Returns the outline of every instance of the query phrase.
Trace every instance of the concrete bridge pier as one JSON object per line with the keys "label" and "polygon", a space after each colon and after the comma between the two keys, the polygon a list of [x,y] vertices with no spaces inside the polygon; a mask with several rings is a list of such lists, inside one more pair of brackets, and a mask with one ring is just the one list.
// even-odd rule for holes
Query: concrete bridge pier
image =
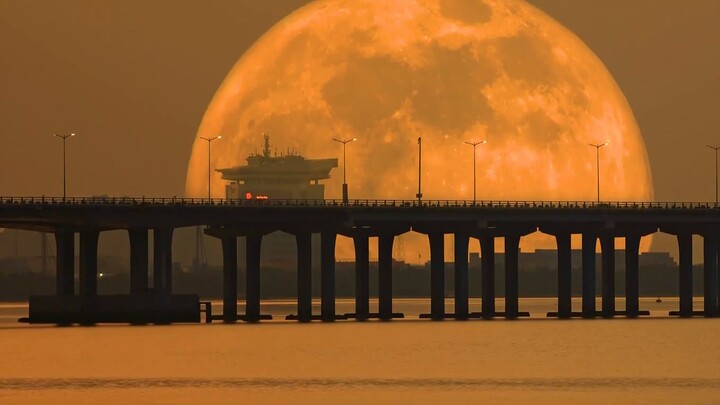
{"label": "concrete bridge pier", "polygon": [[237,237],[232,237],[226,236],[221,239],[223,254],[223,307],[222,320],[226,323],[235,323],[238,319],[237,296],[238,269],[237,266]]}
{"label": "concrete bridge pier", "polygon": [[378,238],[379,268],[379,272],[378,276],[379,280],[378,288],[379,308],[379,320],[389,320],[393,319],[392,300],[392,251],[395,235],[391,233],[381,233]]}
{"label": "concrete bridge pier", "polygon": [[639,248],[641,239],[641,235],[635,234],[630,234],[625,237],[625,263],[626,279],[625,283],[626,309],[626,317],[631,318],[635,318],[640,315],[639,302]]}
{"label": "concrete bridge pier", "polygon": [[297,301],[298,309],[297,320],[301,322],[310,322],[312,318],[312,246],[311,233],[308,231],[301,231],[295,234],[297,247]]}
{"label": "concrete bridge pier", "polygon": [[602,263],[602,316],[606,318],[612,318],[615,314],[615,239],[613,234],[609,232],[603,232],[600,236]]}
{"label": "concrete bridge pier", "polygon": [[79,275],[79,292],[81,297],[93,297],[97,295],[97,280],[98,276],[97,265],[97,251],[99,236],[99,230],[95,229],[85,229],[80,231],[80,252]]}
{"label": "concrete bridge pier", "polygon": [[335,252],[337,233],[329,231],[325,231],[321,233],[321,319],[325,322],[333,321],[336,319],[335,302],[336,298],[335,285]]}
{"label": "concrete bridge pier", "polygon": [[74,250],[74,240],[75,236],[74,232],[68,231],[55,231],[56,251],[56,295],[61,296],[70,296],[74,295],[74,259],[75,255]]}
{"label": "concrete bridge pier", "polygon": [[565,319],[572,317],[571,284],[571,232],[560,232],[555,234],[557,246],[558,262],[558,312],[557,317]]}
{"label": "concrete bridge pier", "polygon": [[582,233],[582,318],[594,318],[596,315],[596,260],[595,262],[596,251],[597,235],[588,231]]}
{"label": "concrete bridge pier", "polygon": [[465,320],[469,319],[469,289],[468,266],[469,234],[464,233],[456,233],[454,246],[455,274],[455,319],[460,320]]}
{"label": "concrete bridge pier", "polygon": [[154,264],[153,269],[153,277],[154,281],[153,290],[158,294],[170,294],[172,290],[172,248],[173,228],[155,228],[153,232],[153,252],[154,250],[153,260]]}
{"label": "concrete bridge pier", "polygon": [[261,319],[260,306],[260,256],[262,240],[262,233],[250,233],[245,236],[246,250],[246,312],[243,320],[249,322],[257,322]]}
{"label": "concrete bridge pier", "polygon": [[490,319],[494,318],[496,314],[495,299],[495,250],[494,235],[489,232],[478,236],[481,250],[481,280],[482,302],[482,319]]}
{"label": "concrete bridge pier", "polygon": [[148,229],[144,228],[134,228],[128,230],[130,243],[130,290],[131,294],[145,293],[148,289],[149,275],[149,266],[148,261],[149,257],[148,240]]}
{"label": "concrete bridge pier", "polygon": [[718,235],[706,234],[703,235],[704,259],[704,316],[711,317],[719,315],[720,308],[718,308],[718,239]]}
{"label": "concrete bridge pier", "polygon": [[444,233],[440,232],[432,232],[428,234],[430,244],[431,264],[431,311],[430,318],[435,321],[444,319],[445,315],[444,294],[445,289],[444,284]]}
{"label": "concrete bridge pier", "polygon": [[508,234],[504,236],[505,246],[505,317],[508,319],[516,319],[521,315],[519,311],[519,245],[521,237],[519,234]]}
{"label": "concrete bridge pier", "polygon": [[355,250],[355,320],[362,321],[368,320],[370,316],[369,305],[369,235],[364,233],[353,234],[353,239]]}
{"label": "concrete bridge pier", "polygon": [[692,272],[692,232],[681,232],[677,234],[679,250],[679,310],[678,315],[682,317],[689,317],[693,316],[693,296],[692,285],[693,281]]}

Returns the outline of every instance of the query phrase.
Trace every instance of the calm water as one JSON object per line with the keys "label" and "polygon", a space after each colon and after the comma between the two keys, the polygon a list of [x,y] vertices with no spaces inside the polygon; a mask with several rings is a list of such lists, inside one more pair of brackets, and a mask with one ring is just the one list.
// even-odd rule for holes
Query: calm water
{"label": "calm water", "polygon": [[[394,309],[405,312],[409,319],[390,322],[368,322],[340,321],[332,324],[273,321],[260,324],[212,325],[60,327],[19,325],[14,320],[28,313],[24,305],[0,304],[0,404],[221,404],[512,404],[523,403],[550,404],[720,404],[720,319],[668,319],[666,311],[677,308],[677,300],[667,299],[659,304],[653,299],[642,300],[642,308],[651,310],[652,317],[644,319],[582,320],[559,321],[544,318],[544,312],[556,309],[553,299],[521,299],[521,309],[533,312],[533,318],[516,321],[453,321],[435,322],[413,319],[418,314],[429,310],[429,300],[396,300]],[[264,302],[263,311],[280,317],[295,310],[292,301]],[[352,312],[352,300],[339,301],[338,312]],[[479,311],[479,302],[473,302],[471,310]]]}

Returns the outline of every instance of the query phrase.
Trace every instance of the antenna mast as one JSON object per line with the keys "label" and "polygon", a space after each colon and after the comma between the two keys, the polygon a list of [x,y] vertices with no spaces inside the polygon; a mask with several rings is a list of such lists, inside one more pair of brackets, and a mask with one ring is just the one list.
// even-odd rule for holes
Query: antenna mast
{"label": "antenna mast", "polygon": [[269,157],[271,156],[271,152],[269,140],[269,136],[266,131],[263,136],[263,156],[265,157]]}

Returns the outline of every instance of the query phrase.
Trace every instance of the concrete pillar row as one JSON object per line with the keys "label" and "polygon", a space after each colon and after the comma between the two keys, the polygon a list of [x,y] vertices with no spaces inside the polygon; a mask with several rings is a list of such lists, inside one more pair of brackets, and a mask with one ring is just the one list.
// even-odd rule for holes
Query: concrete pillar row
{"label": "concrete pillar row", "polygon": [[482,319],[490,319],[494,317],[496,312],[495,303],[495,249],[494,236],[489,234],[478,236],[481,249],[481,281],[482,303]]}
{"label": "concrete pillar row", "polygon": [[568,232],[561,232],[555,234],[557,246],[558,262],[558,318],[570,318],[572,314],[571,287],[571,234]]}
{"label": "concrete pillar row", "polygon": [[431,274],[430,280],[431,294],[431,320],[443,320],[445,315],[444,294],[444,233],[438,232],[432,232],[428,234],[430,244]]}
{"label": "concrete pillar row", "polygon": [[455,268],[455,319],[462,320],[467,320],[469,317],[469,288],[468,265],[469,235],[462,233],[456,233],[454,246]]}
{"label": "concrete pillar row", "polygon": [[366,234],[357,234],[353,236],[355,252],[355,319],[359,321],[364,321],[369,319],[369,236]]}
{"label": "concrete pillar row", "polygon": [[99,236],[99,230],[95,229],[85,229],[80,232],[80,253],[79,282],[80,296],[85,297],[97,296],[97,280],[98,276],[97,265],[97,251]]}
{"label": "concrete pillar row", "polygon": [[600,238],[602,254],[602,316],[606,318],[612,318],[615,314],[615,239],[614,235],[609,232],[601,234]]}
{"label": "concrete pillar row", "polygon": [[506,318],[511,319],[516,319],[519,315],[519,245],[521,237],[519,234],[509,234],[504,237],[505,243],[505,306]]}
{"label": "concrete pillar row", "polygon": [[718,235],[710,235],[706,234],[703,238],[704,256],[704,316],[709,317],[715,316],[719,314],[718,301],[719,286],[718,285],[718,239]]}
{"label": "concrete pillar row", "polygon": [[391,320],[393,316],[392,295],[392,251],[395,235],[393,234],[380,234],[378,238],[379,266],[379,282],[378,286],[379,304],[379,318],[382,320]]}
{"label": "concrete pillar row", "polygon": [[173,228],[155,228],[153,231],[153,276],[154,283],[153,288],[156,294],[171,294],[172,288],[172,248]]}
{"label": "concrete pillar row", "polygon": [[594,318],[596,314],[596,252],[597,234],[590,232],[584,232],[582,235],[582,318]]}
{"label": "concrete pillar row", "polygon": [[682,317],[691,317],[693,314],[692,267],[692,232],[681,232],[676,235],[678,241],[679,253],[679,296],[680,302],[679,315]]}
{"label": "concrete pillar row", "polygon": [[68,231],[59,231],[55,232],[56,250],[56,295],[61,296],[70,296],[74,295],[74,260],[75,256],[74,247],[74,232]]}
{"label": "concrete pillar row", "polygon": [[223,322],[230,323],[236,322],[238,318],[237,298],[238,292],[238,277],[237,248],[237,237],[231,237],[227,236],[221,238],[223,254],[223,311],[222,316]]}
{"label": "concrete pillar row", "polygon": [[148,229],[144,228],[128,229],[130,244],[130,290],[131,294],[138,294],[148,291],[149,275],[149,266]]}
{"label": "concrete pillar row", "polygon": [[246,310],[245,321],[252,322],[256,322],[260,320],[260,259],[262,239],[262,234],[259,233],[247,234],[245,238],[246,248]]}
{"label": "concrete pillar row", "polygon": [[327,231],[321,233],[321,317],[323,321],[334,321],[336,316],[335,309],[336,294],[335,289],[335,251],[337,234],[334,232]]}
{"label": "concrete pillar row", "polygon": [[633,234],[625,236],[625,263],[626,279],[625,284],[626,294],[626,316],[630,318],[638,317],[640,313],[639,306],[639,248],[641,239],[640,235]]}
{"label": "concrete pillar row", "polygon": [[297,320],[301,322],[307,322],[312,321],[312,246],[311,233],[308,231],[304,232],[300,232],[295,235],[297,246],[297,301],[298,311]]}

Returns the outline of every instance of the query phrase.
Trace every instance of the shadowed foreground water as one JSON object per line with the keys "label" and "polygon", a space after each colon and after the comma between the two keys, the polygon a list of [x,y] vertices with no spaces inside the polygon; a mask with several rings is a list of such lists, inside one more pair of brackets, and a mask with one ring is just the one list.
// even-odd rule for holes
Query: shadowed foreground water
{"label": "shadowed foreground water", "polygon": [[[261,324],[211,325],[60,327],[19,325],[13,321],[28,310],[22,305],[0,304],[0,404],[80,403],[221,404],[261,403],[266,404],[429,404],[442,403],[465,404],[562,403],[720,404],[720,319],[668,319],[666,310],[675,308],[678,300],[642,300],[642,307],[653,312],[649,319],[579,320],[563,321],[543,319],[542,313],[556,308],[554,299],[530,299],[521,301],[521,309],[533,311],[534,318],[517,321],[454,321],[434,322],[412,319],[389,322],[366,322],[342,321],[331,324],[276,321]],[[430,308],[427,300],[397,300],[395,308],[412,317]],[[293,311],[292,301],[276,301],[264,304],[264,311],[278,316]],[[340,312],[352,310],[352,302],[344,300],[337,305]]]}

